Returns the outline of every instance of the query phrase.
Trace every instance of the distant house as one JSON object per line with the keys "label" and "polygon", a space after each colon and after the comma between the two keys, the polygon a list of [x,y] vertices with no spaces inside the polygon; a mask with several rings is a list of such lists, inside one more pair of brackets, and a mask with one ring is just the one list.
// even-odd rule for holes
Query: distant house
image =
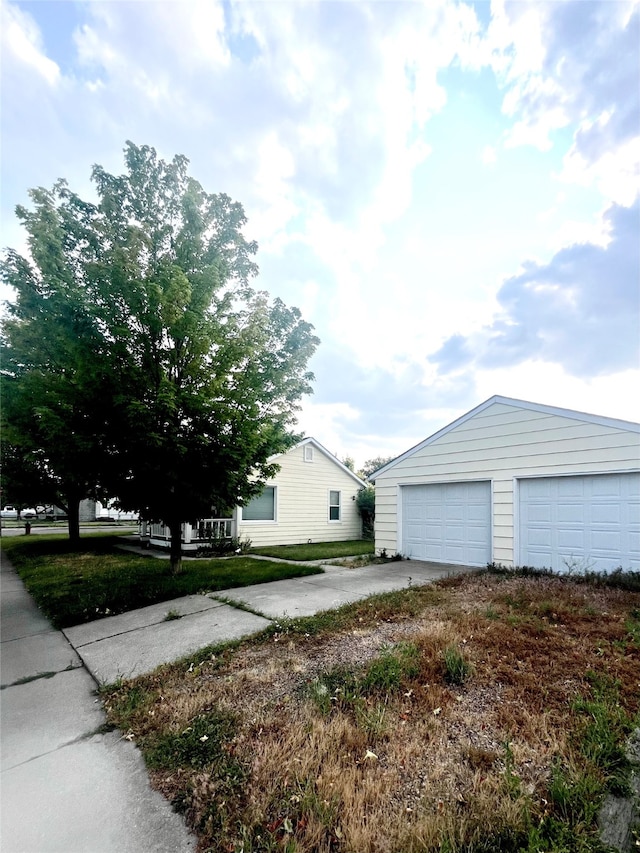
{"label": "distant house", "polygon": [[640,424],[503,397],[494,396],[370,475],[376,486],[375,548],[415,559],[481,567],[494,561],[507,566],[547,567],[562,572],[575,568],[640,570]]}
{"label": "distant house", "polygon": [[[358,491],[367,485],[313,438],[306,438],[288,451],[271,459],[281,467],[275,477],[267,482],[261,494],[244,507],[236,507],[230,517],[202,519],[183,525],[183,551],[193,551],[215,537],[225,538],[236,537],[243,541],[249,539],[253,546],[279,545],[329,541],[344,541],[362,538],[362,524],[356,501]],[[168,529],[162,524],[143,525],[142,534],[152,546],[167,547],[169,539]]]}

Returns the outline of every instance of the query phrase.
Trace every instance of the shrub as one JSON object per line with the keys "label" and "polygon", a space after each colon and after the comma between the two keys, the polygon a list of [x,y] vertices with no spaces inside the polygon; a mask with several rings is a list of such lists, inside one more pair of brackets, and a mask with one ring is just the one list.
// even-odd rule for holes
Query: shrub
{"label": "shrub", "polygon": [[363,539],[373,540],[374,536],[375,508],[375,490],[373,486],[367,486],[359,490],[357,497],[357,507],[362,518],[363,530]]}
{"label": "shrub", "polygon": [[251,540],[248,539],[242,540],[236,537],[225,538],[224,536],[217,538],[212,538],[207,544],[199,546],[196,552],[198,557],[217,556],[230,556],[236,554],[241,554],[248,553],[251,548]]}

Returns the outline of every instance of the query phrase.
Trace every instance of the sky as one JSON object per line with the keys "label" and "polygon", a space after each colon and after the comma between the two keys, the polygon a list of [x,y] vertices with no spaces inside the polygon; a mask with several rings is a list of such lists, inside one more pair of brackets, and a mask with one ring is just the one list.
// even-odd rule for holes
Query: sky
{"label": "sky", "polygon": [[371,457],[398,455],[495,394],[640,422],[640,3],[614,0],[457,2],[334,2],[250,0],[98,0],[1,2],[1,245],[24,249],[24,238],[14,214],[15,205],[28,203],[27,189],[65,178],[78,194],[92,198],[91,167],[97,163],[114,173],[124,172],[124,142],[152,145],[163,159],[186,154],[192,175],[210,192],[224,192],[245,206],[247,238],[259,241],[257,286],[299,308],[322,342],[310,365],[315,374],[314,394],[304,400],[299,427],[341,458],[351,456],[358,466]]}

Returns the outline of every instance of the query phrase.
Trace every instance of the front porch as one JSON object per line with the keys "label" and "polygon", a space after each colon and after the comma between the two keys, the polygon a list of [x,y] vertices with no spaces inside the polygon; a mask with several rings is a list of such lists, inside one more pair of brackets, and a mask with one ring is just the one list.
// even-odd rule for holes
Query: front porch
{"label": "front porch", "polygon": [[[199,548],[209,545],[214,542],[229,540],[237,536],[237,523],[235,518],[210,518],[182,524],[181,531],[182,552],[186,554],[195,553]],[[169,549],[171,536],[169,528],[164,523],[152,523],[145,521],[140,521],[140,540],[143,545],[163,549]]]}

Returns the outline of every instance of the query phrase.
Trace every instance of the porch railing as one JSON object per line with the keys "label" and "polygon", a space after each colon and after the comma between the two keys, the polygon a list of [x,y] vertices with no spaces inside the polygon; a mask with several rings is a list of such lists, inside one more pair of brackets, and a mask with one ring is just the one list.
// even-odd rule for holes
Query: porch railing
{"label": "porch railing", "polygon": [[196,541],[203,541],[207,542],[212,540],[232,538],[232,519],[204,519],[199,521],[194,531]]}
{"label": "porch railing", "polygon": [[[189,537],[185,536],[185,524],[182,528],[182,542],[207,542],[218,539],[230,539],[233,535],[233,523],[232,519],[202,519],[197,521],[194,525],[189,525],[190,531]],[[158,540],[170,541],[170,532],[168,527],[161,523],[153,523],[149,525],[150,538]]]}

